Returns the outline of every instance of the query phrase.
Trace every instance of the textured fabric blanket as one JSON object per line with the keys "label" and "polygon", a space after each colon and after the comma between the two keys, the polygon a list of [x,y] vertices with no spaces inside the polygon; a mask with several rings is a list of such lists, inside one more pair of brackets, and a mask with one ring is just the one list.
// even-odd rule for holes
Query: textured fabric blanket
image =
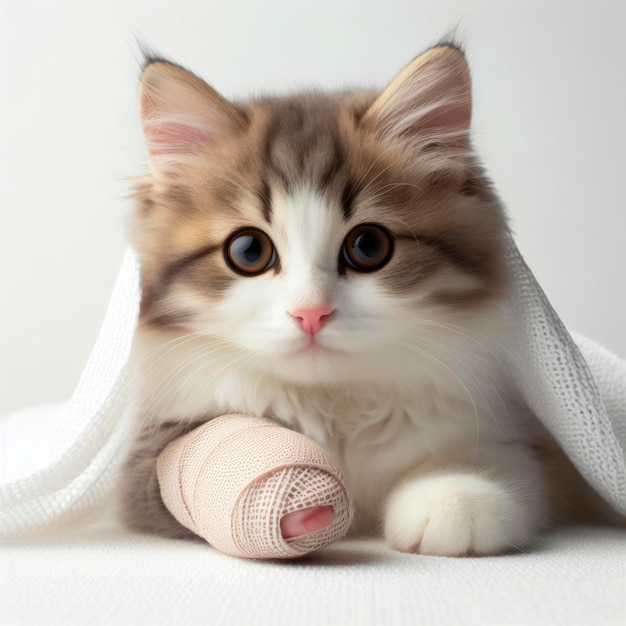
{"label": "textured fabric blanket", "polygon": [[[508,311],[517,328],[511,338],[509,368],[518,388],[526,402],[556,439],[591,485],[619,512],[626,514],[626,362],[588,340],[568,333],[510,238],[508,244],[508,261],[513,282]],[[130,428],[130,416],[127,404],[129,388],[129,360],[137,321],[140,296],[138,264],[134,254],[130,249],[124,259],[104,323],[89,361],[57,430],[54,445],[46,462],[38,471],[0,486],[0,537],[23,535],[78,515],[101,501],[111,486],[120,465]]]}

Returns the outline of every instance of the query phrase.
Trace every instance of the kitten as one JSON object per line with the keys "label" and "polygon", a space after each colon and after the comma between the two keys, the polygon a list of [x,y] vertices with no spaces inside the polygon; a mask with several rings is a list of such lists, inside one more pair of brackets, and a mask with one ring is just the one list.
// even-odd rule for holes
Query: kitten
{"label": "kitten", "polygon": [[608,512],[509,387],[503,345],[508,331],[504,300],[508,289],[503,244],[506,226],[503,209],[470,146],[471,82],[465,56],[456,46],[444,43],[425,52],[405,68],[383,92],[307,93],[232,103],[184,68],[157,58],[148,59],[141,80],[141,119],[150,157],[149,170],[137,187],[129,232],[141,260],[143,294],[135,357],[139,385],[137,439],[124,476],[124,518],[133,527],[173,536],[189,535],[161,504],[155,472],[156,457],[167,443],[211,418],[234,411],[270,417],[313,438],[331,450],[342,467],[355,502],[355,534],[380,533],[397,550],[443,555],[488,554],[528,546],[542,529],[569,522],[597,520]]}

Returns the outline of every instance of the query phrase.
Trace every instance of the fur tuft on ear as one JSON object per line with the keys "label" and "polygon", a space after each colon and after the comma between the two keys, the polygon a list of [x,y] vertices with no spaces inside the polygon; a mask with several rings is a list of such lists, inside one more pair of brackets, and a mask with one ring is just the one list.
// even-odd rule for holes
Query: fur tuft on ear
{"label": "fur tuft on ear", "polygon": [[197,153],[218,142],[229,135],[245,128],[245,121],[237,109],[197,76],[175,64],[158,58],[148,58],[141,78],[140,97],[140,114],[143,131],[151,157],[167,155],[179,155]]}
{"label": "fur tuft on ear", "polygon": [[430,49],[415,59],[400,72],[364,115],[363,123],[378,129],[383,135],[425,143],[437,143],[455,147],[467,148],[471,116],[471,82],[469,68],[462,50],[455,45],[443,44]]}

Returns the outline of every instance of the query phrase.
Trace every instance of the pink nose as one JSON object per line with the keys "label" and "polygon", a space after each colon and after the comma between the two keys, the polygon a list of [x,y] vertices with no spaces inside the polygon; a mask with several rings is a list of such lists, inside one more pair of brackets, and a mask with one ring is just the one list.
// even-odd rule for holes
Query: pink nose
{"label": "pink nose", "polygon": [[303,330],[312,336],[317,334],[334,310],[331,306],[322,306],[317,308],[307,309],[296,309],[288,313],[298,320]]}

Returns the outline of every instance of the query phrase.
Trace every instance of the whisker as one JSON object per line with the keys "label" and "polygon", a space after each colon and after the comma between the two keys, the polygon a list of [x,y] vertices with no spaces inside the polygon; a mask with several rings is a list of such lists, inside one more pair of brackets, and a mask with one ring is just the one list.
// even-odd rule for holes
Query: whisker
{"label": "whisker", "polygon": [[[501,367],[511,390],[513,390],[518,401],[522,401],[522,397],[516,385],[511,371],[506,362],[502,360],[501,354],[504,353],[516,362],[526,372],[526,367],[507,347],[488,335],[476,331],[471,329],[439,320],[425,319],[419,319],[418,322],[445,329],[465,337],[479,345],[489,352],[497,361]],[[536,375],[532,373],[532,378],[536,380]],[[494,345],[498,350],[492,349]],[[490,348],[489,343],[493,345]]]}
{"label": "whisker", "polygon": [[218,340],[208,345],[202,345],[193,347],[182,361],[173,368],[169,370],[152,392],[152,397],[148,400],[149,409],[142,415],[141,424],[141,428],[145,427],[145,424],[152,421],[161,409],[160,403],[169,396],[176,387],[182,387],[187,380],[197,373],[198,368],[194,368],[190,373],[181,378],[179,376],[183,371],[199,361],[203,361],[200,369],[214,363],[214,360],[206,360],[209,355],[226,350],[228,353],[229,343],[223,340]]}
{"label": "whisker", "polygon": [[[480,423],[477,405],[471,392],[467,386],[459,377],[459,376],[444,363],[436,357],[420,347],[413,345],[407,345],[411,350],[420,354],[436,364],[456,382],[466,394],[473,408],[476,423],[477,437],[477,442],[476,444],[477,448],[480,437]],[[409,355],[407,355],[386,349],[386,350],[396,355],[407,359]]]}
{"label": "whisker", "polygon": [[[501,422],[496,413],[491,401],[491,393],[488,397],[485,386],[489,387],[495,395],[500,404],[502,412],[502,417],[508,415],[508,406],[498,389],[498,386],[493,382],[491,373],[480,363],[475,355],[463,352],[455,346],[445,346],[448,350],[452,349],[457,355],[464,357],[462,359],[448,353],[454,360],[453,366],[463,371],[464,376],[472,385],[472,387],[482,400],[481,406],[486,409],[495,425],[502,434],[502,427]],[[428,342],[435,350],[442,351],[443,344],[431,338],[420,335],[419,340]],[[475,371],[476,370],[483,374],[484,379],[480,380]],[[472,367],[469,366],[463,359],[471,361]]]}

